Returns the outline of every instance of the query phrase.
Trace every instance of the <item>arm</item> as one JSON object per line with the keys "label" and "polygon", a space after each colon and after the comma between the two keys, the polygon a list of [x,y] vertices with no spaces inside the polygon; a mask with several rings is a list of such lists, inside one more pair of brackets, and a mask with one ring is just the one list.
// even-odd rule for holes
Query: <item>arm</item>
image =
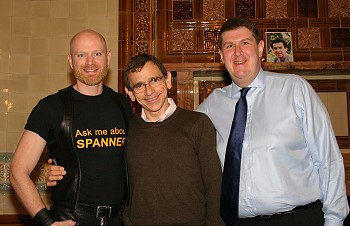
{"label": "arm", "polygon": [[[20,201],[33,219],[37,213],[44,208],[46,208],[44,203],[41,198],[39,193],[30,177],[30,173],[31,173],[38,162],[46,144],[45,140],[35,133],[27,130],[25,130],[19,142],[16,150],[14,154],[10,169],[10,181]],[[70,220],[62,222],[56,222],[51,225],[75,225],[75,222]]]}
{"label": "arm", "polygon": [[27,130],[26,129],[20,140],[16,150],[13,157],[10,170],[10,181],[19,199],[25,208],[32,217],[43,208],[46,207],[45,206],[33,182],[30,177],[30,173],[31,173],[38,162],[46,144],[45,140],[35,133]]}
{"label": "arm", "polygon": [[199,152],[198,155],[201,167],[202,177],[204,184],[206,200],[206,225],[214,225],[219,226],[224,224],[220,216],[220,201],[221,183],[222,173],[220,164],[216,149],[216,140],[215,129],[210,120],[204,113],[199,122],[198,133],[199,131],[198,140],[198,148]]}
{"label": "arm", "polygon": [[[314,165],[318,168],[320,185],[321,191],[323,195],[322,199],[325,221],[325,225],[342,225],[345,218],[349,211],[345,185],[345,177],[344,164],[330,120],[327,111],[315,92],[310,87],[309,90],[303,90],[302,94],[299,95],[306,99],[305,100],[304,132],[306,137],[307,143],[310,148]],[[317,112],[317,115],[312,113]]]}

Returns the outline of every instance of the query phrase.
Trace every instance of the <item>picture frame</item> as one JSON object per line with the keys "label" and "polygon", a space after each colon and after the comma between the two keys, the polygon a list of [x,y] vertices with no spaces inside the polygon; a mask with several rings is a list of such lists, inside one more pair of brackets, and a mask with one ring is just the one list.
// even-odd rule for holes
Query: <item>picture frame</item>
{"label": "picture frame", "polygon": [[292,39],[291,32],[265,32],[266,40],[266,61],[269,62],[294,62]]}

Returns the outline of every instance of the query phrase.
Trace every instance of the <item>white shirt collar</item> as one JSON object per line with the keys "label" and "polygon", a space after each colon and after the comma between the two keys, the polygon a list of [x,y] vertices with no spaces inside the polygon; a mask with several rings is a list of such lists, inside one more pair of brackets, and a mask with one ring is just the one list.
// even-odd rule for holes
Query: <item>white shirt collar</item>
{"label": "white shirt collar", "polygon": [[[166,111],[165,112],[156,122],[161,122],[170,117],[175,111],[177,107],[173,99],[172,98],[168,98],[168,103],[170,104]],[[144,121],[147,122],[151,122],[147,117],[143,108],[142,109],[141,116]]]}

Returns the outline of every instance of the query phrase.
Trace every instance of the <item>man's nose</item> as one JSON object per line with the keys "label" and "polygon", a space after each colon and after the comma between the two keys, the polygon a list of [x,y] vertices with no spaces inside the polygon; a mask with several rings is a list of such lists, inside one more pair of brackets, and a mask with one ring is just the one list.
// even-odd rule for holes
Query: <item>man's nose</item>
{"label": "man's nose", "polygon": [[242,55],[242,49],[238,44],[235,48],[235,53],[234,51],[235,55],[235,56],[239,56]]}
{"label": "man's nose", "polygon": [[149,84],[144,84],[146,93],[149,94],[153,92],[154,90],[154,88],[148,83]]}
{"label": "man's nose", "polygon": [[95,59],[94,60],[94,56],[88,55],[87,58],[87,63],[90,64],[94,63]]}

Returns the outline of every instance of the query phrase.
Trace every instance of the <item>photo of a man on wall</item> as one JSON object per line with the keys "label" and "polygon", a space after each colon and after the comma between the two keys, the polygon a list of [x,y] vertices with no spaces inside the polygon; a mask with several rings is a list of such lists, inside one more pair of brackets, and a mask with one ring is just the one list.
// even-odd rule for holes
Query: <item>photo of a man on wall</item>
{"label": "photo of a man on wall", "polygon": [[292,62],[294,61],[293,57],[292,46],[291,32],[266,32],[266,44],[267,62]]}

